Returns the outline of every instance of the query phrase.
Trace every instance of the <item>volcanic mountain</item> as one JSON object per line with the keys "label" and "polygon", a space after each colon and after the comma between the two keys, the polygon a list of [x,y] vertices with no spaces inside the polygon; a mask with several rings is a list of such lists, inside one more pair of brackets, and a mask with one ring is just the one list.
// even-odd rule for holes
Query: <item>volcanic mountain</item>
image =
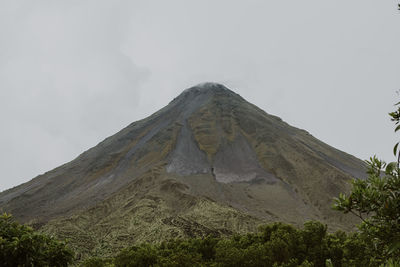
{"label": "volcanic mountain", "polygon": [[221,84],[204,83],[185,90],[165,107],[147,118],[133,123],[82,154],[72,161],[16,187],[0,193],[0,211],[11,213],[21,222],[29,223],[36,227],[70,241],[83,254],[102,255],[111,253],[131,243],[146,241],[158,241],[167,238],[213,234],[226,235],[236,232],[253,231],[261,223],[279,221],[300,225],[307,220],[318,220],[326,223],[333,229],[350,229],[355,219],[331,210],[332,198],[349,189],[349,180],[353,177],[364,178],[365,168],[363,162],[318,140],[305,131],[288,125],[279,118],[268,114]]}

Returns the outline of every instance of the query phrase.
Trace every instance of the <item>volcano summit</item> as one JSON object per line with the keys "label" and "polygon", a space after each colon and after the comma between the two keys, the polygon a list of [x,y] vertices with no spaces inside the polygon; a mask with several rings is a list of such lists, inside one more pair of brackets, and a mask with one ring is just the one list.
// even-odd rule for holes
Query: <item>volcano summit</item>
{"label": "volcano summit", "polygon": [[355,219],[331,210],[332,198],[349,189],[349,180],[353,177],[364,178],[365,167],[363,162],[318,140],[305,131],[292,127],[277,117],[270,115],[247,101],[221,84],[204,83],[185,90],[165,107],[147,118],[133,123],[82,154],[72,161],[16,187],[0,193],[0,210],[13,214],[19,221],[29,223],[62,238],[66,236],[81,253],[106,254],[132,243],[146,241],[158,241],[166,238],[190,236],[200,236],[208,234],[224,235],[235,232],[253,231],[262,222],[281,221],[298,225],[308,220],[316,219],[324,222],[334,229],[349,229]]}

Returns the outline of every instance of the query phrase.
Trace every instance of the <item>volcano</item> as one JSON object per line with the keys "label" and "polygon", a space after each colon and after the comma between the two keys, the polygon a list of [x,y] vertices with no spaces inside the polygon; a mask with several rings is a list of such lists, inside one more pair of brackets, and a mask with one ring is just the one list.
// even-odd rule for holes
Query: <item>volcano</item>
{"label": "volcano", "polygon": [[349,182],[353,177],[365,178],[365,166],[363,162],[316,139],[306,131],[290,126],[278,117],[268,114],[221,84],[213,83],[204,83],[185,90],[165,107],[145,119],[133,123],[82,154],[72,161],[16,187],[0,193],[0,211],[11,213],[18,221],[31,224],[42,231],[54,234],[60,238],[67,238],[81,255],[108,255],[130,244],[147,241],[157,242],[168,238],[210,235],[227,235],[237,232],[253,231],[262,223],[278,221],[300,225],[309,220],[318,220],[324,222],[332,229],[350,229],[356,220],[350,215],[343,215],[331,209],[332,198],[349,190]]}

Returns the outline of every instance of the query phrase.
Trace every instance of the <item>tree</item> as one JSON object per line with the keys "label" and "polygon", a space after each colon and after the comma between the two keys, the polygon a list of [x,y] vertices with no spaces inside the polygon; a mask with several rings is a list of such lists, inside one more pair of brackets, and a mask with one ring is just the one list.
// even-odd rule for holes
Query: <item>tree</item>
{"label": "tree", "polygon": [[[400,258],[400,164],[400,157],[399,142],[394,147],[393,152],[396,157],[396,161],[388,164],[374,156],[367,161],[367,171],[368,177],[366,180],[356,179],[352,181],[352,189],[350,195],[341,194],[335,200],[334,209],[347,213],[352,213],[359,217],[362,221],[359,227],[362,236],[383,259],[390,257],[399,260]],[[400,131],[400,102],[396,104],[397,108],[394,112],[389,113],[391,120],[395,122],[395,132]]]}
{"label": "tree", "polygon": [[64,242],[57,241],[52,237],[36,232],[30,227],[20,224],[14,221],[11,215],[3,214],[0,218],[0,266],[68,266],[68,264],[72,262],[74,255],[72,251],[68,248]]}
{"label": "tree", "polygon": [[117,267],[121,266],[122,267],[142,267],[153,266],[157,264],[158,258],[157,251],[154,246],[148,244],[144,244],[140,246],[135,246],[125,249],[118,254],[115,258],[114,262]]}

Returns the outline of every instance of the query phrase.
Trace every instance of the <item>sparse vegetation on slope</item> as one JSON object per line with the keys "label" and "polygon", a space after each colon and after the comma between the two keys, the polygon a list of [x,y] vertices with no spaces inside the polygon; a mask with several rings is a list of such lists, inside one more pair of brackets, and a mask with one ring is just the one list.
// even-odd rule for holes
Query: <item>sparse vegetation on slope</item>
{"label": "sparse vegetation on slope", "polygon": [[146,175],[137,180],[123,191],[99,205],[93,208],[70,217],[53,220],[41,228],[43,232],[51,234],[61,239],[69,239],[70,244],[76,252],[78,259],[83,259],[89,256],[112,256],[122,249],[131,245],[145,242],[156,243],[173,238],[180,238],[201,237],[209,235],[220,236],[228,236],[234,233],[243,233],[256,230],[263,221],[242,213],[235,209],[204,198],[196,198],[186,193],[184,185],[174,180],[152,178]]}

